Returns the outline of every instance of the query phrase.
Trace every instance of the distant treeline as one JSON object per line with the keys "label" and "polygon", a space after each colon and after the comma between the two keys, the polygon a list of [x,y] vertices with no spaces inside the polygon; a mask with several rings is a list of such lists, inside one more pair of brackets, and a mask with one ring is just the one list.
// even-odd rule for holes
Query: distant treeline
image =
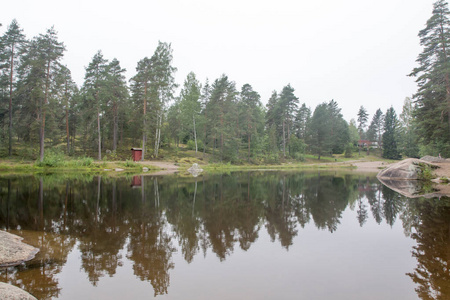
{"label": "distant treeline", "polygon": [[0,156],[16,156],[43,160],[47,148],[58,149],[70,155],[88,155],[100,159],[108,149],[113,154],[133,146],[144,147],[144,159],[161,156],[161,149],[178,147],[181,142],[199,153],[207,153],[214,161],[231,162],[276,162],[288,158],[302,160],[307,152],[319,157],[344,153],[349,157],[356,151],[368,151],[372,148],[382,149],[382,157],[396,159],[402,156],[415,157],[426,154],[450,156],[450,75],[450,64],[446,49],[450,41],[450,26],[448,6],[444,1],[437,1],[427,27],[418,34],[424,50],[418,59],[419,66],[410,75],[416,76],[419,88],[413,99],[406,98],[399,118],[392,107],[383,112],[380,108],[371,118],[362,104],[356,117],[349,123],[343,119],[338,103],[332,100],[321,103],[313,110],[295,96],[295,90],[288,84],[279,91],[274,91],[264,108],[259,94],[248,83],[239,88],[225,74],[211,82],[200,83],[193,72],[188,74],[178,95],[174,95],[178,84],[174,80],[175,68],[172,64],[172,49],[169,43],[160,42],[152,56],[137,61],[136,75],[127,81],[118,59],[107,60],[99,50],[93,57],[86,70],[84,82],[80,88],[72,81],[70,69],[61,64],[65,49],[53,27],[28,41],[17,21],[13,20],[0,40]]}

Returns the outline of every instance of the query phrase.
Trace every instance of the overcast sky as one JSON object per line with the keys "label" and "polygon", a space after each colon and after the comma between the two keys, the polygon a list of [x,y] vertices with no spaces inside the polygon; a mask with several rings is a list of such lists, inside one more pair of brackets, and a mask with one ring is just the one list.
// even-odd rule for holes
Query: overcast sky
{"label": "overcast sky", "polygon": [[188,72],[194,71],[202,84],[208,77],[211,83],[223,73],[235,82],[239,91],[243,84],[248,83],[261,95],[262,101],[265,105],[273,90],[280,91],[286,85],[290,83],[300,101],[314,110],[317,104],[333,99],[337,101],[346,120],[355,118],[361,104],[368,110],[370,120],[375,111],[380,107],[384,112],[392,105],[400,115],[404,99],[415,93],[417,87],[414,79],[407,76],[416,65],[415,61],[421,49],[417,35],[431,15],[433,0],[279,0],[275,1],[253,0],[166,0],[162,1],[148,0],[108,1],[84,0],[70,1],[52,0],[16,0],[3,2],[0,17],[2,35],[14,17],[29,39],[54,26],[66,48],[63,63],[67,65],[78,85],[82,84],[86,67],[99,49],[107,60],[117,58],[127,71],[127,80],[134,75],[137,62],[146,56],[151,57],[159,40],[173,44],[173,64],[177,69],[176,80],[181,86]]}

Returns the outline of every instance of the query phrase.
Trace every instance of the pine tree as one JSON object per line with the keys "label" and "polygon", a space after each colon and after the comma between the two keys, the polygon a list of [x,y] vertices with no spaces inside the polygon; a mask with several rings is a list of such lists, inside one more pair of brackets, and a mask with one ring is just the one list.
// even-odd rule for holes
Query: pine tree
{"label": "pine tree", "polygon": [[286,157],[286,144],[289,146],[291,132],[290,132],[293,127],[293,122],[297,113],[298,106],[299,100],[294,94],[294,90],[289,84],[283,88],[280,94],[279,99],[279,103],[281,115],[282,128],[283,152],[284,157]]}
{"label": "pine tree", "polygon": [[418,127],[418,133],[423,144],[427,145],[431,144],[436,146],[438,151],[450,155],[450,61],[449,57],[450,35],[450,24],[448,4],[443,0],[439,0],[434,3],[433,8],[432,15],[426,24],[425,28],[419,32],[420,43],[423,47],[423,51],[419,56],[417,60],[419,67],[415,68],[410,75],[417,77],[417,82],[419,87],[418,91],[414,96],[417,106],[415,113]]}
{"label": "pine tree", "polygon": [[12,134],[13,120],[12,122],[13,114],[13,99],[15,87],[15,75],[20,59],[23,55],[26,47],[26,39],[22,29],[19,26],[16,20],[14,19],[9,26],[7,30],[0,40],[0,56],[1,60],[0,63],[1,69],[5,69],[5,74],[9,73],[7,77],[9,88],[9,98],[8,115],[9,119],[8,128],[8,135],[9,139],[8,150],[8,155],[12,156]]}
{"label": "pine tree", "polygon": [[378,146],[381,147],[381,142],[384,123],[384,116],[381,110],[382,109],[378,109],[373,116],[367,132],[367,138],[372,141],[376,141],[378,142]]}
{"label": "pine tree", "polygon": [[184,82],[183,87],[180,93],[180,100],[179,105],[180,113],[181,125],[185,131],[185,135],[189,136],[189,138],[194,138],[195,150],[196,156],[198,151],[197,134],[197,130],[198,120],[201,109],[200,96],[201,98],[201,86],[199,82],[196,78],[195,73],[190,72]]}
{"label": "pine tree", "polygon": [[91,116],[96,113],[97,129],[98,160],[102,160],[102,150],[101,127],[101,118],[104,114],[106,99],[107,89],[105,84],[106,82],[108,62],[100,51],[98,51],[93,58],[86,69],[85,80],[83,86],[83,93],[85,97],[86,105],[85,104],[86,114]]}
{"label": "pine tree", "polygon": [[306,137],[307,127],[311,117],[311,112],[310,108],[307,107],[305,103],[303,103],[301,107],[299,109],[295,120],[295,124],[296,136],[300,139],[305,140]]}
{"label": "pine tree", "polygon": [[400,159],[401,157],[399,152],[397,148],[397,136],[396,138],[397,124],[398,120],[394,108],[392,107],[387,110],[385,116],[384,129],[383,138],[382,136],[383,142],[383,155],[382,153],[383,158],[392,159]]}
{"label": "pine tree", "polygon": [[411,99],[408,96],[404,101],[402,112],[400,115],[400,122],[399,133],[401,138],[400,141],[401,147],[403,154],[409,157],[419,157],[419,149],[417,145],[417,137],[416,137],[413,115],[413,110],[414,110]]}
{"label": "pine tree", "polygon": [[358,129],[360,136],[361,139],[363,139],[364,133],[364,129],[365,129],[368,118],[368,114],[366,109],[362,106],[360,106],[357,116],[358,116],[357,120],[358,124]]}
{"label": "pine tree", "polygon": [[113,151],[117,150],[118,139],[119,123],[119,114],[120,110],[124,109],[124,105],[129,96],[125,78],[124,73],[126,69],[121,68],[119,61],[115,58],[106,66],[105,89],[105,96],[107,103],[107,107],[110,107],[106,114],[111,114],[112,116],[109,120],[113,119],[112,124],[113,139],[113,143],[112,147]]}
{"label": "pine tree", "polygon": [[240,95],[240,99],[242,119],[242,123],[244,127],[245,134],[247,137],[247,160],[250,161],[251,149],[251,142],[257,133],[258,125],[258,120],[260,116],[261,107],[260,96],[257,92],[253,90],[252,86],[250,84],[246,84],[242,86]]}
{"label": "pine tree", "polygon": [[69,155],[71,153],[70,142],[70,128],[72,128],[72,134],[74,126],[70,121],[73,117],[74,113],[72,108],[74,105],[74,99],[78,93],[78,89],[75,83],[72,79],[70,70],[65,66],[61,66],[60,70],[55,75],[55,90],[60,94],[57,96],[59,99],[59,105],[64,112],[66,139],[67,154]]}
{"label": "pine tree", "polygon": [[21,66],[24,83],[23,87],[31,94],[30,96],[37,101],[38,112],[37,119],[39,123],[39,136],[40,154],[39,158],[42,163],[44,157],[44,146],[45,138],[46,118],[49,107],[49,101],[55,91],[52,88],[56,75],[61,67],[59,62],[62,58],[65,48],[63,43],[58,41],[56,30],[52,27],[45,34],[41,34],[32,40],[26,56],[24,58],[24,64]]}
{"label": "pine tree", "polygon": [[332,148],[331,129],[330,114],[329,107],[327,103],[322,103],[317,106],[314,111],[309,129],[309,135],[308,144],[310,148],[311,152],[317,154],[319,161],[322,155],[330,153]]}

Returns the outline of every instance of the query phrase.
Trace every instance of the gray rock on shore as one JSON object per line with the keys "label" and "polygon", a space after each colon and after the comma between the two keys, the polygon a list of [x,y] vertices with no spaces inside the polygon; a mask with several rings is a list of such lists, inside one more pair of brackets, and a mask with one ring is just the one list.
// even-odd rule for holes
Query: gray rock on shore
{"label": "gray rock on shore", "polygon": [[37,300],[35,297],[23,290],[19,288],[12,285],[0,282],[0,299],[5,300]]}
{"label": "gray rock on shore", "polygon": [[421,169],[420,164],[428,165],[431,167],[438,167],[430,162],[425,160],[412,158],[409,158],[394,164],[387,168],[379,172],[380,173],[376,176],[380,179],[395,180],[419,180],[419,174],[421,173]]}
{"label": "gray rock on shore", "polygon": [[12,266],[20,264],[33,258],[40,250],[29,245],[22,242],[22,238],[4,231],[0,231],[0,266]]}

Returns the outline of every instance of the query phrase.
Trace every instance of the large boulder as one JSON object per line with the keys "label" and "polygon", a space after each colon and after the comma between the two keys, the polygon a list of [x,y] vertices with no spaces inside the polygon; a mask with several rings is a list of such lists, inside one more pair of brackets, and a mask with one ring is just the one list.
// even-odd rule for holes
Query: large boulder
{"label": "large boulder", "polygon": [[0,283],[0,299],[5,300],[36,300],[36,298],[32,296],[32,295],[21,289],[12,285],[1,282]]}
{"label": "large boulder", "polygon": [[0,266],[12,266],[20,264],[33,258],[38,252],[40,250],[29,245],[22,242],[22,238],[4,231],[0,231]]}
{"label": "large boulder", "polygon": [[379,179],[390,180],[421,180],[421,175],[423,171],[424,166],[428,166],[432,168],[436,168],[438,167],[434,164],[424,160],[412,158],[409,158],[396,163],[385,169],[379,172],[377,176]]}

